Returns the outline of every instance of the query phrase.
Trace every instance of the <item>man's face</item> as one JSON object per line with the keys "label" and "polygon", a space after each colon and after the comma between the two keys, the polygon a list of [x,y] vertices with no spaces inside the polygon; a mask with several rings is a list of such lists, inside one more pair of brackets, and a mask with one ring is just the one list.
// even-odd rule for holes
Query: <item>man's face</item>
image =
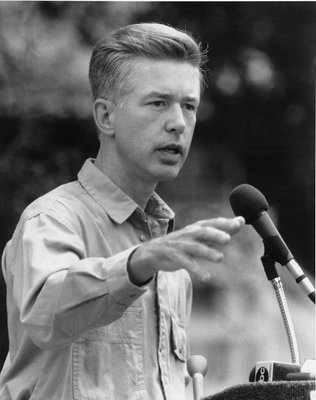
{"label": "man's face", "polygon": [[188,154],[196,121],[196,113],[200,98],[200,74],[197,68],[188,63],[167,60],[158,61],[140,57],[133,60],[129,80],[130,90],[120,103],[115,106],[112,117],[115,137],[117,165],[122,166],[126,177],[132,181],[154,184],[175,178],[178,174]]}

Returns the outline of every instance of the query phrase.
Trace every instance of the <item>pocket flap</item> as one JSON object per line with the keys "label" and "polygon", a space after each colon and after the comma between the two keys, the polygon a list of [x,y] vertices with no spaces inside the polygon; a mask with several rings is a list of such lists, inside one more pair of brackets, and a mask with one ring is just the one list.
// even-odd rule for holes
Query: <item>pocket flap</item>
{"label": "pocket flap", "polygon": [[171,343],[173,351],[178,358],[180,360],[185,362],[187,358],[187,347],[186,334],[185,330],[184,325],[179,322],[173,315],[171,318]]}

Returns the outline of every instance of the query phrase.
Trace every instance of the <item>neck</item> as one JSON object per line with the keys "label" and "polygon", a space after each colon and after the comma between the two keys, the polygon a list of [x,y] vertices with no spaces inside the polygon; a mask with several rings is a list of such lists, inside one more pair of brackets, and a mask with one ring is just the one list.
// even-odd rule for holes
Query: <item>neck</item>
{"label": "neck", "polygon": [[108,177],[123,191],[131,198],[137,203],[140,208],[145,209],[147,203],[155,188],[157,184],[152,182],[145,182],[142,180],[138,180],[134,178],[130,180],[129,171],[124,170],[124,166],[112,159],[110,152],[103,151],[102,143],[95,161],[95,166]]}

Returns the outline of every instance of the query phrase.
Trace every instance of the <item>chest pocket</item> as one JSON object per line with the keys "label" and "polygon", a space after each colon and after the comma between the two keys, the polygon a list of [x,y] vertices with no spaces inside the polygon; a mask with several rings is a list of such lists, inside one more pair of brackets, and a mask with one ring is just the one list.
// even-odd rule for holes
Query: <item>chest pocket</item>
{"label": "chest pocket", "polygon": [[142,394],[144,387],[142,345],[143,338],[142,319],[142,309],[138,308],[128,308],[120,319],[107,326],[90,330],[75,342],[73,348],[73,395],[75,400],[102,400],[125,399],[138,400],[142,399]]}

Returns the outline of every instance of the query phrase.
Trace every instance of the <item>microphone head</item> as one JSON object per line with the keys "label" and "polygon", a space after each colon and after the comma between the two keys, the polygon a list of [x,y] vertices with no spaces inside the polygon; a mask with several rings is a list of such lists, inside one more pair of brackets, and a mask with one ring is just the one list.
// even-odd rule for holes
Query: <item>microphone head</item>
{"label": "microphone head", "polygon": [[203,356],[197,355],[192,355],[187,361],[187,369],[190,376],[193,377],[195,373],[201,373],[204,377],[207,371],[207,361]]}
{"label": "microphone head", "polygon": [[231,193],[229,198],[230,204],[235,215],[244,217],[246,224],[250,224],[263,212],[268,210],[268,203],[265,197],[259,190],[252,186],[247,184],[241,184],[234,189]]}

